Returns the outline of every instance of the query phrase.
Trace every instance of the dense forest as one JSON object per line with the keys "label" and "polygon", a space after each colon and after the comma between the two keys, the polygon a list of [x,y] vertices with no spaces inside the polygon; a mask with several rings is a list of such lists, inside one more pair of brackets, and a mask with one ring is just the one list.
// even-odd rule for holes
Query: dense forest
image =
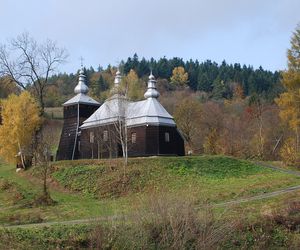
{"label": "dense forest", "polygon": [[[205,93],[208,99],[231,99],[234,94],[234,89],[238,84],[241,88],[244,96],[249,96],[256,94],[271,103],[283,90],[280,80],[280,73],[277,71],[273,72],[265,70],[261,67],[255,69],[251,66],[241,65],[238,63],[232,64],[228,64],[224,61],[220,64],[208,60],[201,63],[197,60],[184,61],[183,59],[176,57],[169,59],[164,57],[157,60],[153,59],[147,60],[144,58],[140,59],[136,54],[132,57],[130,57],[125,61],[121,61],[120,65],[120,69],[123,75],[127,75],[133,69],[139,80],[140,88],[145,89],[147,78],[151,70],[158,81],[158,85],[163,87],[163,89],[170,91],[178,89],[178,86],[172,84],[171,79],[174,68],[179,67],[183,67],[188,77],[186,85],[190,90]],[[49,84],[46,96],[46,106],[59,106],[68,98],[73,95],[73,90],[77,82],[77,74],[64,74],[53,75],[49,80]],[[95,98],[101,101],[107,97],[105,93],[111,86],[116,68],[109,65],[105,68],[99,66],[96,70],[92,67],[85,69],[90,89],[90,94]]]}

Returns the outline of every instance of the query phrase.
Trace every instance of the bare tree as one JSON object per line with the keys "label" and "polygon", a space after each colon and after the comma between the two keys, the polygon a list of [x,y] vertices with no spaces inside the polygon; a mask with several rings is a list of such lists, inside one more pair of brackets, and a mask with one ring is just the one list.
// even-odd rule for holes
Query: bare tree
{"label": "bare tree", "polygon": [[113,123],[113,125],[114,129],[110,131],[113,138],[114,138],[117,145],[117,151],[118,149],[118,145],[121,145],[123,160],[124,158],[124,167],[126,167],[128,162],[128,136],[126,120],[126,116],[128,112],[128,101],[126,97],[120,95],[116,98],[116,102],[115,103],[116,107],[107,107],[110,109],[109,111],[112,116],[116,118],[116,119]]}
{"label": "bare tree", "polygon": [[42,115],[44,112],[44,98],[45,90],[47,86],[49,78],[57,69],[57,66],[65,62],[67,55],[66,49],[57,47],[56,42],[48,39],[44,43],[40,44],[27,33],[24,33],[9,41],[8,45],[4,44],[0,45],[0,76],[7,76],[23,90],[32,88],[39,102]]}
{"label": "bare tree", "polygon": [[251,109],[251,114],[255,120],[256,122],[256,128],[258,131],[257,135],[258,139],[257,152],[257,156],[261,158],[264,156],[265,146],[264,129],[264,125],[263,114],[266,112],[267,108],[263,101],[261,97],[257,95],[254,95],[250,97],[249,102],[249,106],[252,110]]}
{"label": "bare tree", "polygon": [[34,153],[35,165],[39,168],[43,185],[43,193],[41,197],[40,198],[42,203],[45,204],[49,205],[53,203],[53,201],[50,196],[50,193],[49,193],[47,180],[49,176],[51,169],[52,165],[51,160],[51,149],[53,146],[53,129],[45,124],[42,128],[38,133],[34,149]]}
{"label": "bare tree", "polygon": [[194,99],[190,96],[190,97],[182,99],[178,104],[175,109],[174,115],[177,125],[181,132],[187,143],[188,151],[193,151],[194,149],[194,144],[195,138],[199,130],[199,123],[201,116],[201,112],[202,112],[200,103],[198,100]]}

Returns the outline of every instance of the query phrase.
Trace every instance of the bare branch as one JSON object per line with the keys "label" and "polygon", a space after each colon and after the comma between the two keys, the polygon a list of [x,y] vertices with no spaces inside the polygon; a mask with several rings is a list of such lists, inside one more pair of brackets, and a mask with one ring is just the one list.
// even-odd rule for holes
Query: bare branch
{"label": "bare branch", "polygon": [[43,113],[44,105],[44,101],[43,99],[46,86],[47,87],[49,76],[56,71],[58,66],[66,61],[67,55],[68,57],[66,50],[58,47],[55,42],[48,39],[45,43],[39,44],[27,33],[23,33],[10,41],[9,46],[1,45],[0,48],[0,76],[9,76],[19,86],[23,89],[27,89],[31,85],[34,89],[37,97],[40,103],[41,113]]}

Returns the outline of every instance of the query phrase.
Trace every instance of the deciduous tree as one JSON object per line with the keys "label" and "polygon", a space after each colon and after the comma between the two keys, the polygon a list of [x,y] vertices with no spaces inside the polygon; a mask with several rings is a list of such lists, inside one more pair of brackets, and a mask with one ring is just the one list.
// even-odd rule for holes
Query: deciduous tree
{"label": "deciduous tree", "polygon": [[276,101],[280,109],[280,116],[284,122],[288,124],[290,128],[294,131],[295,135],[295,143],[293,143],[295,148],[294,153],[295,151],[299,158],[300,148],[300,26],[298,26],[291,39],[291,48],[287,51],[288,63],[288,70],[282,73],[282,83],[285,88],[285,92],[281,94],[279,98]]}
{"label": "deciduous tree", "polygon": [[39,108],[33,97],[26,91],[23,91],[20,96],[14,95],[10,95],[8,99],[2,101],[1,104],[2,125],[0,125],[0,155],[7,161],[12,163],[15,162],[15,157],[20,151],[21,160],[24,168],[25,168],[24,159],[24,155],[31,153],[31,147],[33,139],[34,134],[38,129],[41,123],[41,119],[39,115]]}
{"label": "deciduous tree", "polygon": [[197,133],[199,130],[199,125],[201,114],[201,105],[199,101],[190,97],[181,100],[178,104],[175,109],[174,116],[176,123],[178,127],[182,133],[188,145],[189,149],[193,149],[193,141],[197,138],[195,138]]}
{"label": "deciduous tree", "polygon": [[10,77],[21,89],[25,90],[32,87],[39,102],[41,115],[44,111],[44,96],[48,81],[49,78],[61,63],[65,62],[67,55],[66,50],[58,47],[56,43],[48,39],[45,43],[40,44],[36,41],[27,33],[23,33],[10,41],[8,45],[1,44],[0,49],[0,75]]}
{"label": "deciduous tree", "polygon": [[187,74],[182,66],[178,66],[180,67],[175,67],[172,72],[172,77],[170,79],[172,83],[178,86],[185,86],[188,82],[188,72]]}
{"label": "deciduous tree", "polygon": [[127,75],[127,76],[122,79],[122,85],[124,89],[126,95],[129,99],[133,101],[142,99],[145,91],[145,89],[143,85],[140,81],[135,71],[131,69]]}

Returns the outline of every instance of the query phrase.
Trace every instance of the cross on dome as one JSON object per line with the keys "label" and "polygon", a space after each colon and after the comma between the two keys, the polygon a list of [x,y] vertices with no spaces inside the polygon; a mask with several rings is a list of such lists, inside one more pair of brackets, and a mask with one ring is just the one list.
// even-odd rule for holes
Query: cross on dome
{"label": "cross on dome", "polygon": [[78,83],[75,88],[74,90],[75,94],[80,94],[78,93],[86,94],[89,90],[88,86],[86,84],[86,76],[85,76],[83,68],[81,68],[79,72],[79,78]]}

